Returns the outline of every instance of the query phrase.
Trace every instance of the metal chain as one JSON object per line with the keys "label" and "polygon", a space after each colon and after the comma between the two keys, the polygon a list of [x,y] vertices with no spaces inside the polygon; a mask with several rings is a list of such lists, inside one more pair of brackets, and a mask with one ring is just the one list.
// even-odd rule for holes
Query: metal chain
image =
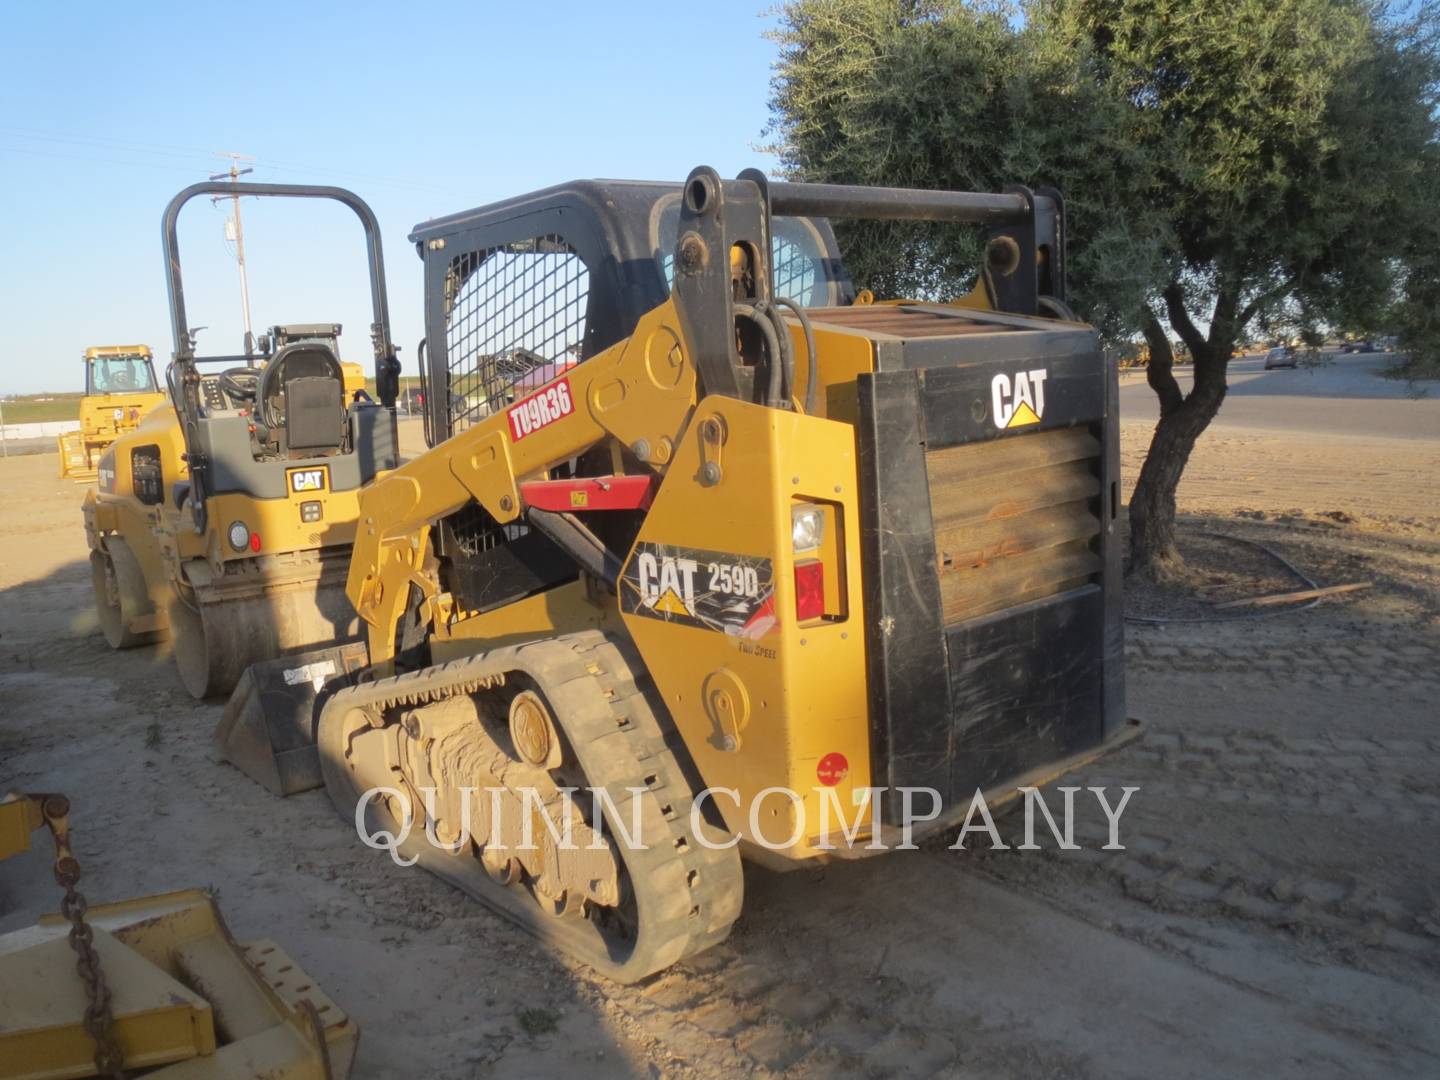
{"label": "metal chain", "polygon": [[63,795],[40,796],[42,816],[53,837],[56,853],[54,872],[56,880],[65,890],[60,911],[70,923],[69,942],[77,957],[77,970],[85,984],[87,1003],[82,1026],[95,1044],[94,1062],[98,1075],[124,1080],[124,1058],[114,1035],[111,997],[93,941],[93,930],[85,920],[88,904],[76,887],[82,871],[70,847],[68,820],[69,802]]}

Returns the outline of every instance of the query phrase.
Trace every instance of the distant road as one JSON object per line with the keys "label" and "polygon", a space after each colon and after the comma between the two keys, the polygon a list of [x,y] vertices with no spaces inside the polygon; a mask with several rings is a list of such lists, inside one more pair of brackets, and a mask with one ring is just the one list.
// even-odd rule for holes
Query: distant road
{"label": "distant road", "polygon": [[56,438],[52,436],[37,439],[33,438],[20,440],[5,440],[3,447],[3,456],[17,456],[41,453],[54,453],[58,455]]}
{"label": "distant road", "polygon": [[[1330,363],[1318,368],[1263,370],[1263,355],[1237,357],[1230,362],[1227,396],[1213,426],[1218,427],[1281,432],[1334,433],[1372,437],[1440,440],[1440,380],[1413,384],[1382,377],[1379,373],[1394,362],[1393,354],[1330,354]],[[1121,420],[1154,422],[1158,417],[1158,403],[1141,370],[1121,373]],[[1176,370],[1182,389],[1188,393],[1192,384],[1189,366]]]}

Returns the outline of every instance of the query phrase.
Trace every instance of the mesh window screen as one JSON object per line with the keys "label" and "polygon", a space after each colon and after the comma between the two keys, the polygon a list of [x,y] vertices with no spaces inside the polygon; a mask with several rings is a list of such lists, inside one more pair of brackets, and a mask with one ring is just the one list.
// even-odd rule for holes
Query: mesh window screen
{"label": "mesh window screen", "polygon": [[546,236],[466,254],[451,261],[447,284],[446,356],[450,379],[451,432],[460,432],[549,381],[581,360],[590,280],[587,267],[578,254],[557,236]]}
{"label": "mesh window screen", "polygon": [[818,253],[776,231],[772,236],[772,288],[774,296],[792,299],[802,306],[816,306],[816,298],[811,296],[819,277],[816,272]]}

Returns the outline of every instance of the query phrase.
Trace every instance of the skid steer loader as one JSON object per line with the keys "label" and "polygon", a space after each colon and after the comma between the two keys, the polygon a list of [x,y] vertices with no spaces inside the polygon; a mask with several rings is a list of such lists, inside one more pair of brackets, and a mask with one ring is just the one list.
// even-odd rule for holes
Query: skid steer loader
{"label": "skid steer loader", "polygon": [[102,346],[87,349],[84,354],[85,394],[80,403],[79,430],[58,435],[61,477],[85,483],[97,479],[99,458],[116,438],[136,427],[145,414],[165,400],[156,381],[150,348],[144,345]]}
{"label": "skid steer loader", "polygon": [[[722,940],[742,908],[740,852],[785,869],[816,859],[862,857],[958,823],[978,789],[1001,801],[1126,741],[1117,510],[1116,382],[1090,329],[1065,307],[1064,203],[1054,191],[975,194],[769,182],[753,170],[732,181],[700,167],[682,184],[581,181],[419,225],[411,237],[425,263],[429,452],[365,487],[346,587],[368,633],[362,651],[286,658],[255,667],[230,701],[216,737],[242,761],[268,746],[270,763],[248,772],[277,791],[308,756],[340,812],[399,860],[419,863],[616,980],[635,980]],[[900,219],[981,225],[989,235],[975,291],[954,305],[856,294],[841,262],[830,218]],[[912,814],[916,791],[930,793],[934,812]]]}
{"label": "skid steer loader", "polygon": [[[399,366],[391,343],[380,232],[372,210],[357,196],[341,188],[214,182],[194,185],[178,193],[165,210],[162,233],[174,342],[173,360],[167,371],[169,401],[116,441],[100,460],[98,490],[88,494],[83,510],[90,547],[96,609],[106,640],[115,649],[169,638],[184,686],[197,698],[229,692],[248,665],[292,650],[355,637],[359,625],[343,587],[362,485],[399,463],[394,412]],[[356,212],[366,235],[373,319],[371,333],[379,404],[354,393],[365,386],[358,366],[340,363],[338,323],[278,325],[245,355],[199,356],[187,317],[177,239],[177,215],[189,200],[213,193],[336,200]]]}
{"label": "skid steer loader", "polygon": [[273,941],[241,943],[234,941],[210,895],[191,890],[90,906],[77,889],[81,871],[70,844],[69,801],[61,795],[0,796],[0,862],[30,849],[30,833],[45,826],[55,842],[54,876],[64,891],[61,914],[42,917],[37,925],[0,936],[0,1079],[49,1080],[137,1075],[137,1069],[155,1080],[343,1080],[349,1074],[358,1040],[358,1028]]}

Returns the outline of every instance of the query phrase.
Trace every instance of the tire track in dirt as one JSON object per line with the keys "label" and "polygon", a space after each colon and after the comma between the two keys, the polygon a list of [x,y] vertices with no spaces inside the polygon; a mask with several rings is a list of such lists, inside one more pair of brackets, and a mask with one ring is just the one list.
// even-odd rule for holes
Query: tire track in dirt
{"label": "tire track in dirt", "polygon": [[[1124,851],[1104,851],[1105,834],[1076,829],[1077,852],[1047,848],[1025,853],[1029,858],[1005,852],[976,852],[981,869],[1000,882],[1037,889],[1054,899],[1079,886],[1076,879],[1108,879],[1128,897],[1160,912],[1219,917],[1285,930],[1306,929],[1355,939],[1361,943],[1431,959],[1440,958],[1440,909],[1415,908],[1352,875],[1261,874],[1223,857],[1151,831],[1126,835]],[[1022,832],[1006,838],[1013,848],[1024,840]]]}
{"label": "tire track in dirt", "polygon": [[[1216,639],[1217,627],[1176,634],[1141,631],[1128,642],[1129,671],[1155,721],[1141,742],[1113,759],[1103,759],[1066,784],[1139,787],[1121,852],[1099,850],[1108,838],[1099,822],[1077,822],[1078,851],[976,852],[974,866],[1006,886],[1036,892],[1067,912],[1104,910],[1104,896],[1117,894],[1163,917],[1182,915],[1212,926],[1238,925],[1283,932],[1285,942],[1315,937],[1376,964],[1377,949],[1430,968],[1440,959],[1440,893],[1413,871],[1427,865],[1423,849],[1440,817],[1440,734],[1432,724],[1435,682],[1440,681],[1440,651],[1432,636],[1369,632],[1336,637],[1345,617],[1319,613],[1302,622],[1251,626]],[[1155,934],[1155,922],[1116,914],[1115,921]],[[1159,704],[1180,701],[1191,706],[1174,714]],[[1024,840],[1018,825],[1010,824],[1008,843]]]}
{"label": "tire track in dirt", "polygon": [[1173,643],[1159,640],[1130,641],[1127,645],[1127,666],[1135,672],[1196,672],[1255,675],[1281,682],[1310,681],[1334,681],[1344,685],[1362,687],[1385,686],[1418,693],[1417,684],[1440,684],[1440,649],[1425,640],[1402,639],[1306,644],[1207,645],[1177,639]]}

